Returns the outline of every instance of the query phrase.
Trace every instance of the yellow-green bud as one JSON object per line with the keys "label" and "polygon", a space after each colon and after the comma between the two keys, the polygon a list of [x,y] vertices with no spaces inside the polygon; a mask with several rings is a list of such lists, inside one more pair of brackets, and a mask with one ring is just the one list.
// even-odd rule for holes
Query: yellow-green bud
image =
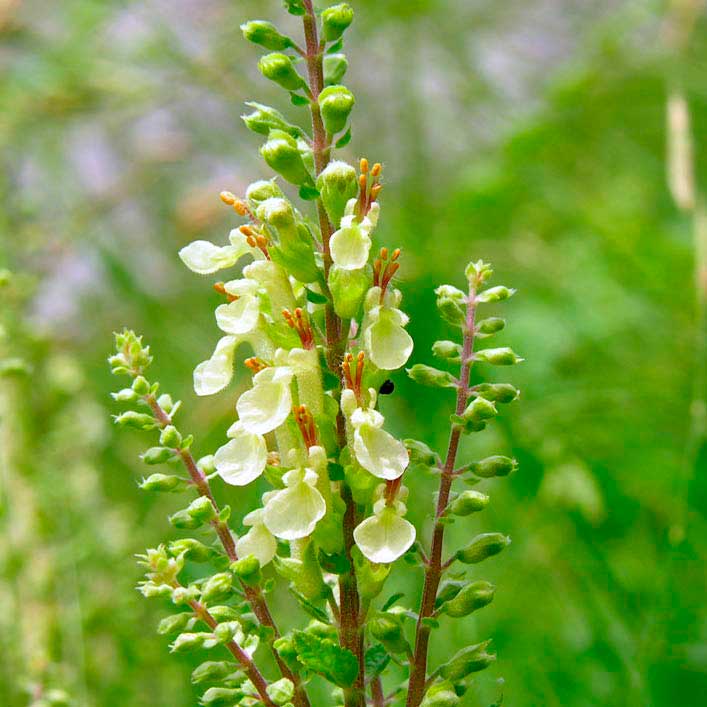
{"label": "yellow-green bud", "polygon": [[328,280],[329,289],[332,295],[334,307],[336,314],[343,319],[350,319],[356,317],[360,311],[363,300],[367,291],[370,280],[369,274],[365,268],[357,270],[346,270],[333,264],[330,270]]}
{"label": "yellow-green bud", "polygon": [[408,651],[409,646],[404,636],[402,624],[399,617],[388,613],[381,612],[367,620],[367,626],[372,636],[382,643],[389,652],[396,653],[403,653]]}
{"label": "yellow-green bud", "polygon": [[288,37],[280,33],[276,27],[268,21],[254,20],[240,25],[244,38],[269,50],[276,51],[287,49],[293,46],[293,41]]}
{"label": "yellow-green bud", "polygon": [[355,98],[351,91],[342,85],[333,85],[324,89],[319,96],[318,101],[322,119],[327,133],[332,135],[344,130],[350,114],[355,103]]}
{"label": "yellow-green bud", "polygon": [[139,486],[141,490],[147,491],[164,492],[180,492],[186,490],[191,485],[190,482],[177,476],[157,473],[151,475],[142,481]]}
{"label": "yellow-green bud", "polygon": [[158,626],[157,632],[161,635],[170,635],[184,631],[193,620],[195,616],[190,612],[184,612],[169,616],[161,620]]}
{"label": "yellow-green bud", "polygon": [[497,555],[511,543],[511,539],[507,536],[500,533],[485,533],[477,536],[464,548],[463,548],[456,553],[456,558],[460,561],[466,564],[476,564],[490,557]]}
{"label": "yellow-green bud", "polygon": [[460,698],[456,693],[452,684],[447,681],[433,685],[429,688],[420,707],[456,707],[461,704]]}
{"label": "yellow-green bud", "polygon": [[489,496],[480,492],[473,490],[465,490],[454,500],[450,506],[450,512],[455,515],[462,516],[466,516],[485,509],[489,502]]}
{"label": "yellow-green bud", "polygon": [[515,289],[510,289],[504,286],[497,286],[486,290],[476,295],[476,303],[492,303],[502,301],[511,297],[516,291]]}
{"label": "yellow-green bud", "polygon": [[254,586],[259,583],[262,578],[260,570],[260,563],[256,557],[250,555],[236,561],[231,565],[231,569],[242,581],[250,586]]}
{"label": "yellow-green bud", "polygon": [[491,641],[486,641],[482,643],[466,647],[458,652],[446,663],[440,667],[439,672],[441,676],[448,680],[455,682],[460,681],[472,673],[483,670],[493,663],[496,659],[496,655],[487,653],[486,649]]}
{"label": "yellow-green bud", "polygon": [[182,509],[169,516],[168,520],[175,528],[182,529],[195,529],[199,527],[203,524],[201,520],[190,515],[187,509]]}
{"label": "yellow-green bud", "polygon": [[276,705],[285,705],[290,702],[294,695],[294,685],[291,680],[282,677],[280,680],[270,683],[267,688],[267,694]]}
{"label": "yellow-green bud", "polygon": [[206,707],[230,707],[239,703],[243,695],[242,689],[219,687],[210,687],[201,698],[200,704]]}
{"label": "yellow-green bud", "polygon": [[303,132],[299,128],[288,123],[284,116],[274,108],[255,102],[247,102],[246,105],[254,109],[250,114],[241,116],[246,126],[252,131],[258,134],[268,135],[271,130],[277,129],[286,132],[296,138]]}
{"label": "yellow-green bud", "polygon": [[282,87],[290,91],[296,91],[306,86],[305,80],[301,77],[295,68],[292,58],[285,54],[275,52],[262,56],[258,64],[258,68],[265,77],[273,81]]}
{"label": "yellow-green bud", "polygon": [[256,212],[257,218],[278,229],[288,230],[295,229],[295,215],[292,205],[284,198],[270,198],[261,203]]}
{"label": "yellow-green bud", "polygon": [[193,518],[202,522],[205,523],[215,519],[217,514],[213,504],[210,499],[204,496],[200,496],[191,503],[187,509],[188,514]]}
{"label": "yellow-green bud", "polygon": [[459,289],[450,285],[443,285],[436,288],[435,293],[437,296],[437,304],[438,310],[443,319],[454,325],[459,326],[464,324],[466,317],[466,295]]}
{"label": "yellow-green bud", "polygon": [[221,601],[231,595],[232,588],[232,577],[230,573],[223,572],[211,576],[202,587],[201,599],[205,602]]}
{"label": "yellow-green bud", "polygon": [[411,465],[417,464],[429,467],[436,467],[440,461],[439,457],[426,443],[413,439],[405,439],[404,444],[408,451]]}
{"label": "yellow-green bud", "polygon": [[147,395],[150,391],[150,385],[144,376],[137,376],[134,380],[132,385],[132,389],[139,395]]}
{"label": "yellow-green bud", "polygon": [[152,415],[144,413],[139,413],[135,411],[129,410],[119,415],[114,417],[114,423],[122,427],[130,427],[138,429],[147,430],[153,429],[156,427],[156,423]]}
{"label": "yellow-green bud", "polygon": [[348,62],[346,56],[340,53],[328,54],[324,56],[323,61],[324,84],[327,86],[339,84],[345,75],[348,68]]}
{"label": "yellow-green bud", "polygon": [[229,622],[223,622],[218,624],[214,629],[214,636],[220,643],[224,644],[234,640],[234,637],[238,634],[241,629],[241,624],[237,621],[231,621]]}
{"label": "yellow-green bud", "polygon": [[323,34],[327,42],[332,42],[338,40],[353,21],[354,17],[354,12],[351,6],[347,3],[342,3],[325,9],[321,15]]}
{"label": "yellow-green bud", "polygon": [[451,362],[459,362],[461,359],[462,349],[461,345],[455,342],[447,340],[434,341],[432,348],[433,355],[441,359],[450,361]]}
{"label": "yellow-green bud", "polygon": [[516,355],[511,348],[505,347],[499,347],[501,348],[486,349],[475,352],[474,359],[478,361],[490,363],[494,365],[513,365],[522,362],[524,359]]}
{"label": "yellow-green bud", "polygon": [[495,591],[495,587],[487,581],[480,580],[470,583],[465,587],[452,599],[443,604],[441,610],[448,615],[454,618],[460,618],[468,615],[473,612],[490,604],[493,599]]}
{"label": "yellow-green bud", "polygon": [[216,606],[212,606],[209,608],[209,612],[218,623],[237,621],[239,618],[239,614],[233,607],[221,605]]}
{"label": "yellow-green bud", "polygon": [[317,180],[317,188],[320,192],[321,198],[330,220],[334,227],[338,228],[345,211],[346,203],[357,195],[359,186],[356,170],[346,162],[340,161],[333,161],[322,171]]}
{"label": "yellow-green bud", "polygon": [[173,449],[179,448],[183,442],[182,437],[178,430],[172,425],[168,425],[162,429],[160,436],[160,445]]}
{"label": "yellow-green bud", "polygon": [[496,416],[498,412],[494,404],[482,397],[477,397],[469,404],[463,414],[463,418],[475,422],[479,422],[490,419]]}
{"label": "yellow-green bud", "polygon": [[174,450],[170,448],[158,446],[149,449],[140,456],[143,462],[149,465],[155,465],[165,463],[174,457]]}
{"label": "yellow-green bud", "polygon": [[501,455],[494,455],[469,465],[468,470],[478,477],[485,478],[502,477],[508,475],[517,469],[517,460]]}
{"label": "yellow-green bud", "polygon": [[182,555],[190,560],[194,562],[201,563],[212,561],[220,555],[216,550],[207,546],[193,538],[183,538],[171,542],[169,545],[170,554],[174,556]]}
{"label": "yellow-green bud", "polygon": [[126,388],[111,394],[114,400],[118,402],[135,402],[139,397],[137,393],[131,388]]}
{"label": "yellow-green bud", "polygon": [[261,147],[260,151],[267,164],[275,171],[281,175],[289,182],[298,186],[312,181],[310,174],[307,170],[295,139],[287,133],[281,130],[272,130],[269,135],[268,141]]}
{"label": "yellow-green bud", "polygon": [[225,661],[206,661],[200,665],[192,672],[191,679],[192,683],[195,684],[218,682],[236,672],[236,664]]}
{"label": "yellow-green bud", "polygon": [[202,647],[206,641],[211,639],[212,635],[209,633],[183,633],[178,636],[170,647],[171,652],[176,653],[180,653],[198,649]]}
{"label": "yellow-green bud", "polygon": [[479,286],[494,274],[490,264],[486,263],[482,260],[474,262],[470,262],[465,269],[465,274],[470,283],[475,287]]}
{"label": "yellow-green bud", "polygon": [[504,328],[506,323],[504,319],[497,317],[489,317],[478,322],[475,328],[477,336],[483,338],[494,334],[500,331]]}
{"label": "yellow-green bud", "polygon": [[249,186],[246,192],[246,199],[252,209],[256,209],[260,204],[267,199],[277,197],[284,197],[284,194],[274,179],[270,180],[260,180],[255,182]]}
{"label": "yellow-green bud", "polygon": [[506,404],[514,401],[520,394],[518,390],[510,384],[499,383],[495,384],[484,383],[474,386],[472,392],[481,396],[493,402],[497,402],[502,404]]}
{"label": "yellow-green bud", "polygon": [[457,380],[449,373],[424,364],[416,364],[407,370],[408,376],[418,384],[431,387],[450,388],[458,387]]}

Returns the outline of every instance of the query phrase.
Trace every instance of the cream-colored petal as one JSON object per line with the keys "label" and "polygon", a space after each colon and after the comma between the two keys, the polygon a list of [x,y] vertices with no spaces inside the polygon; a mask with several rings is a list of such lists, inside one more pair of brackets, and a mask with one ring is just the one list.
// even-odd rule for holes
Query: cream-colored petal
{"label": "cream-colored petal", "polygon": [[240,559],[252,555],[260,562],[261,567],[267,565],[275,556],[277,548],[277,542],[275,538],[261,522],[252,526],[250,530],[237,541],[236,551]]}
{"label": "cream-colored petal", "polygon": [[385,564],[393,562],[403,555],[414,543],[416,536],[415,527],[409,522],[401,517],[391,508],[385,508],[380,514],[369,517],[354,529],[354,540],[365,557],[372,562],[379,564]]}
{"label": "cream-colored petal", "polygon": [[220,339],[210,359],[201,363],[195,368],[193,377],[194,381],[194,388],[197,395],[204,396],[215,394],[227,386],[233,375],[233,359],[235,350],[239,342],[238,338],[233,336],[225,336]]}
{"label": "cream-colored petal", "polygon": [[265,507],[264,518],[265,525],[273,535],[286,540],[295,540],[309,536],[314,530],[318,521],[326,514],[326,503],[320,492],[304,480],[291,486],[278,492],[269,499]]}
{"label": "cream-colored petal", "polygon": [[403,366],[409,358],[413,349],[413,341],[407,331],[389,317],[381,314],[377,320],[370,324],[364,332],[364,347],[369,357],[376,366],[383,370],[394,370]]}
{"label": "cream-colored petal", "polygon": [[260,312],[259,303],[257,297],[252,295],[244,295],[232,302],[218,306],[215,311],[216,320],[219,328],[223,331],[229,334],[244,334],[253,330],[258,323]]}
{"label": "cream-colored petal", "polygon": [[216,470],[223,480],[232,485],[241,486],[247,485],[262,474],[265,468],[267,460],[267,448],[264,438],[260,435],[251,433],[244,429],[240,429],[236,434],[232,435],[232,439],[216,451],[214,458]]}
{"label": "cream-colored petal", "polygon": [[262,373],[277,372],[277,368],[269,368],[256,375],[254,387],[241,395],[236,406],[241,423],[246,430],[256,434],[265,434],[279,427],[287,418],[291,412],[292,402],[290,386],[291,376],[268,381],[271,374],[265,378],[258,378]]}
{"label": "cream-colored petal", "polygon": [[371,240],[367,232],[358,224],[354,222],[350,226],[341,228],[333,234],[330,240],[330,245],[332,260],[336,265],[345,270],[355,270],[365,267],[368,260],[371,244]]}
{"label": "cream-colored petal", "polygon": [[389,480],[397,479],[403,474],[409,463],[409,457],[404,444],[382,429],[368,425],[362,425],[354,431],[354,452],[357,460],[362,467],[378,478]]}
{"label": "cream-colored petal", "polygon": [[221,247],[204,240],[197,240],[187,245],[179,251],[179,256],[189,269],[199,274],[210,274],[222,269],[230,267],[236,263],[240,256],[238,249],[231,245]]}

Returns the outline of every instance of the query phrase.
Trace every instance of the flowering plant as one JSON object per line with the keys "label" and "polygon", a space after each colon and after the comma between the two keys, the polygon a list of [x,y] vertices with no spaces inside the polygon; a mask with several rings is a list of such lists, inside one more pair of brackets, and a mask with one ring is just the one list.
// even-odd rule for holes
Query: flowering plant
{"label": "flowering plant", "polygon": [[[148,572],[139,589],[147,597],[167,597],[180,609],[159,623],[159,632],[173,637],[172,652],[225,648],[232,660],[209,660],[194,670],[192,681],[207,688],[201,697],[203,705],[311,705],[307,683],[317,675],[335,686],[331,703],[350,706],[404,704],[410,707],[459,704],[472,675],[495,661],[486,641],[470,645],[430,672],[426,664],[430,633],[448,618],[462,618],[492,602],[495,589],[488,581],[466,579],[458,566],[478,563],[502,551],[511,542],[503,533],[484,533],[443,559],[444,527],[455,519],[484,510],[490,498],[475,488],[453,492],[455,480],[470,485],[514,471],[516,461],[501,455],[458,465],[457,452],[462,435],[479,431],[519,394],[506,383],[470,384],[471,364],[512,365],[522,360],[509,348],[475,349],[475,342],[503,329],[503,319],[477,317],[483,305],[508,299],[514,291],[502,286],[486,288],[492,269],[481,260],[467,265],[465,290],[444,284],[436,290],[439,313],[457,335],[453,340],[435,342],[432,353],[446,365],[459,366],[459,374],[417,363],[406,371],[416,383],[456,391],[448,451],[443,459],[421,441],[396,439],[387,429],[378,399],[393,388],[388,377],[407,364],[414,347],[394,278],[400,266],[400,249],[373,249],[373,238],[379,218],[382,167],[361,158],[357,169],[332,155],[350,141],[349,117],[356,99],[341,83],[347,68],[342,39],[354,16],[346,2],[315,13],[311,0],[285,0],[287,11],[303,19],[304,48],[267,21],[251,21],[242,26],[244,37],[270,51],[257,64],[262,74],[289,92],[292,103],[309,107],[312,133],[290,123],[279,110],[254,102],[244,120],[249,129],[266,137],[260,155],[281,180],[295,187],[303,204],[297,209],[276,178],[253,182],[242,197],[223,191],[220,198],[244,221],[221,245],[199,239],[179,251],[187,268],[203,276],[231,270],[246,261],[239,276],[213,285],[225,300],[215,309],[216,324],[222,333],[210,358],[195,367],[193,381],[197,396],[218,395],[230,385],[237,350],[245,344],[254,355],[244,361],[253,383],[235,402],[235,419],[220,447],[199,460],[192,454],[193,437],[182,435],[174,421],[180,405],[146,377],[152,356],[140,337],[128,330],[116,335],[116,353],[109,359],[114,373],[130,376],[132,384],[113,395],[130,408],[115,417],[116,424],[159,432],[159,443],[141,456],[146,465],[179,464],[187,475],[153,473],[140,484],[145,491],[196,492],[198,497],[169,518],[175,528],[203,532],[202,538],[182,538],[146,551],[140,560]],[[430,550],[424,550],[423,534],[405,517],[414,476],[427,470],[439,477]],[[399,604],[400,595],[379,602],[393,563],[404,560],[423,569],[424,585],[418,610]],[[283,578],[311,621],[303,628],[281,634],[267,602],[276,577]],[[269,488],[254,510],[218,505],[211,482],[216,478],[238,487],[264,479]],[[392,665],[408,676],[403,684],[383,685]],[[271,677],[266,676],[265,650],[275,658]],[[205,569],[190,581],[195,563]]]}

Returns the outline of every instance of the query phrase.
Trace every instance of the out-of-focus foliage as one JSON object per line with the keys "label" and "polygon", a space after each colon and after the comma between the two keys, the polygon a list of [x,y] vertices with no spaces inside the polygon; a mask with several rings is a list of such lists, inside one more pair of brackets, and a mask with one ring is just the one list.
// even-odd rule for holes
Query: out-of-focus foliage
{"label": "out-of-focus foliage", "polygon": [[[501,692],[494,679],[504,676],[506,704],[581,707],[600,704],[692,705],[707,691],[707,614],[704,610],[707,488],[704,449],[693,464],[686,452],[695,364],[693,239],[690,220],[675,209],[665,185],[665,107],[668,81],[679,75],[693,114],[699,184],[707,185],[707,167],[698,149],[707,139],[707,26],[701,17],[680,61],[665,51],[663,4],[647,2],[436,0],[382,2],[360,0],[348,50],[358,105],[350,157],[363,154],[386,163],[385,218],[379,240],[403,248],[402,286],[418,348],[412,360],[425,361],[424,343],[445,336],[433,318],[434,286],[457,276],[460,264],[479,257],[495,262],[500,279],[520,288],[513,309],[513,345],[528,361],[514,372],[524,405],[466,454],[472,458],[504,446],[520,460],[520,471],[495,492],[490,523],[515,538],[497,576],[496,612],[476,619],[479,638],[494,634],[500,661],[464,700],[487,707]],[[166,642],[144,626],[159,619],[133,590],[139,574],[130,557],[161,536],[167,506],[137,492],[139,439],[115,439],[107,423],[109,333],[130,322],[152,342],[164,385],[189,402],[183,422],[211,452],[226,428],[232,397],[199,402],[191,393],[190,370],[209,354],[214,298],[179,266],[176,251],[194,237],[220,238],[233,223],[216,196],[224,188],[237,193],[265,170],[252,159],[254,139],[239,122],[242,102],[258,79],[237,26],[246,18],[271,15],[277,2],[214,0],[65,1],[0,1],[0,242],[1,298],[0,387],[1,410],[0,705],[35,705],[52,690],[66,690],[77,705],[194,705],[187,659],[166,660]],[[399,432],[443,445],[447,415],[437,398],[401,378],[385,410]],[[465,643],[450,630],[447,641],[433,644],[433,662]],[[420,590],[411,570],[393,580],[406,595]],[[429,506],[409,509],[418,520],[433,507]],[[222,490],[236,508],[237,494]]]}

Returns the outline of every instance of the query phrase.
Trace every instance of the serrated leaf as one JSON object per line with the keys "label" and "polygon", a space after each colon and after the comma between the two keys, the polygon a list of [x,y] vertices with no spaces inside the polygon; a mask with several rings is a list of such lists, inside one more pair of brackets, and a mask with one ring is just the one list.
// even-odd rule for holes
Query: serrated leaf
{"label": "serrated leaf", "polygon": [[308,614],[314,618],[325,623],[329,623],[329,618],[326,613],[311,602],[305,597],[294,589],[290,588],[291,592],[297,600],[303,610]]}
{"label": "serrated leaf", "polygon": [[346,688],[354,684],[359,671],[358,662],[355,655],[347,649],[342,648],[335,642],[330,639],[320,637],[300,631],[294,631],[293,636],[298,661],[308,669],[320,675],[337,686]]}
{"label": "serrated leaf", "polygon": [[335,146],[337,148],[342,148],[348,144],[352,138],[352,134],[350,126],[345,133],[336,141]]}
{"label": "serrated leaf", "polygon": [[364,659],[366,676],[369,682],[382,673],[390,662],[391,658],[382,644],[379,643],[372,646],[366,651]]}

